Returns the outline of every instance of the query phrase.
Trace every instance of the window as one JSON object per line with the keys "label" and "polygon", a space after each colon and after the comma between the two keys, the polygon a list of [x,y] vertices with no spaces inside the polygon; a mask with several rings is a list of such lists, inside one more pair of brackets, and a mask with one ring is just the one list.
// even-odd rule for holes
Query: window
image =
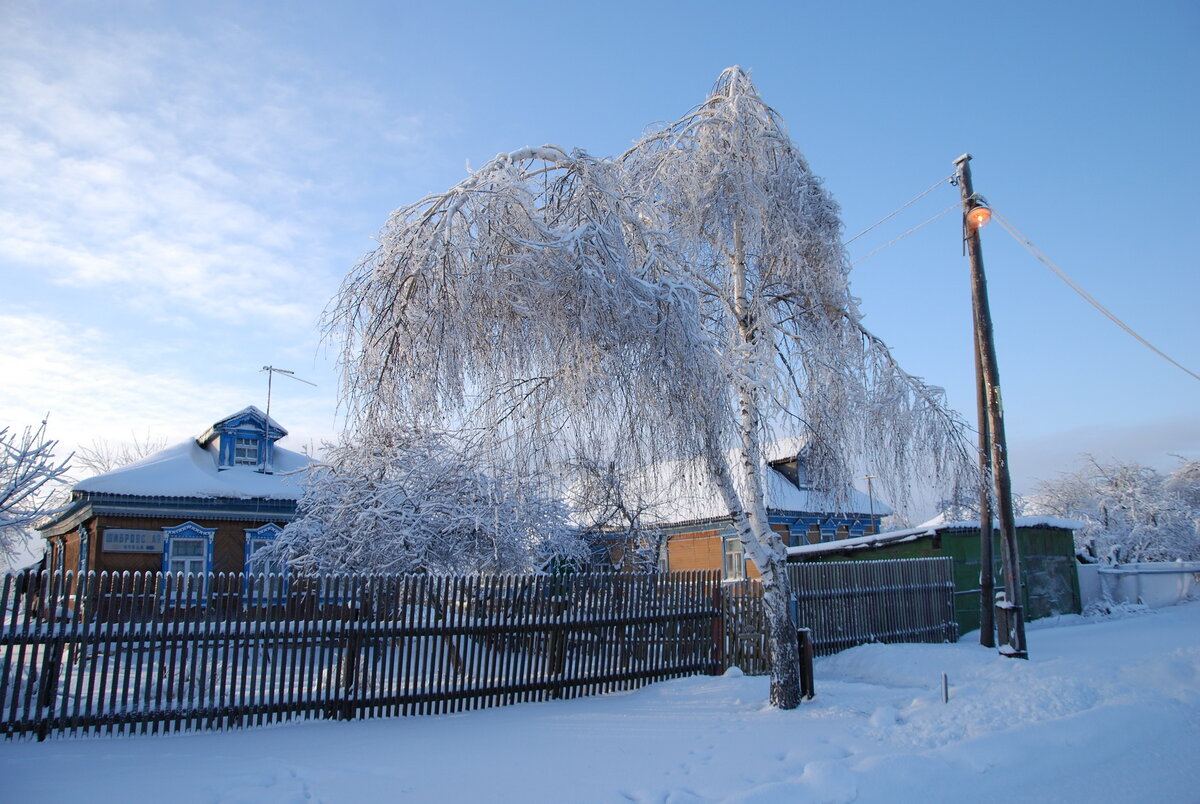
{"label": "window", "polygon": [[259,439],[235,437],[234,452],[234,466],[257,466],[259,462]]}
{"label": "window", "polygon": [[736,537],[723,539],[723,576],[725,580],[745,580],[745,561],[742,542]]}
{"label": "window", "polygon": [[167,571],[171,573],[203,573],[206,569],[206,545],[204,539],[188,538],[177,538],[170,541],[168,549]]}
{"label": "window", "polygon": [[253,574],[280,574],[283,570],[283,565],[279,560],[256,556],[261,549],[271,544],[274,538],[249,538],[247,546],[248,557],[246,563],[246,572]]}
{"label": "window", "polygon": [[268,605],[282,603],[287,589],[286,565],[276,557],[267,557],[261,554],[262,550],[273,542],[282,530],[277,524],[269,523],[259,527],[245,530],[244,581],[245,600],[252,605]]}
{"label": "window", "polygon": [[164,538],[163,547],[163,571],[169,573],[181,573],[204,574],[212,572],[212,549],[216,528],[203,528],[192,521],[180,525],[163,529]]}

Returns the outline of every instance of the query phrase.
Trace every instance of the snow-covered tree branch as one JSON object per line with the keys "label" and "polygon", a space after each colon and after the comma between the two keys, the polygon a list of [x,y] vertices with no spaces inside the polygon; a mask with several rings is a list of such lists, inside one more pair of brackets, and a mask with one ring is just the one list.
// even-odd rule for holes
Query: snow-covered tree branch
{"label": "snow-covered tree branch", "polygon": [[1165,476],[1143,464],[1117,462],[1103,463],[1088,456],[1087,464],[1078,472],[1065,473],[1055,480],[1043,482],[1026,502],[1026,513],[1046,514],[1080,520],[1086,526],[1076,533],[1076,550],[1093,561],[1118,562],[1200,560],[1200,461],[1182,461],[1177,469]]}
{"label": "snow-covered tree branch", "polygon": [[71,456],[59,461],[54,457],[58,442],[46,438],[47,421],[43,420],[36,428],[27,427],[19,434],[6,427],[0,430],[0,552],[9,556],[18,549],[27,529],[50,511],[50,493],[54,485],[68,472]]}
{"label": "snow-covered tree branch", "polygon": [[621,566],[644,572],[657,570],[666,541],[665,535],[657,523],[663,521],[660,513],[664,506],[663,491],[643,482],[643,478],[632,470],[620,467],[614,462],[599,461],[589,456],[579,456],[566,467],[573,480],[566,494],[566,501],[586,539],[592,544],[616,548],[610,556]]}
{"label": "snow-covered tree branch", "polygon": [[547,145],[500,155],[451,189],[395,211],[378,245],[347,278],[327,317],[329,333],[341,340],[345,393],[366,444],[392,431],[398,422],[473,427],[526,466],[551,467],[581,453],[624,467],[692,455],[720,490],[737,531],[762,577],[773,638],[772,701],[788,708],[800,700],[794,627],[790,619],[784,545],[766,521],[763,445],[776,431],[805,436],[813,480],[836,496],[848,488],[855,459],[872,460],[899,506],[911,476],[948,480],[970,467],[958,419],[944,407],[940,392],[900,370],[882,342],[865,331],[850,287],[837,206],[789,138],[781,118],[762,101],[745,72],[735,67],[722,72],[709,99],[678,121],[650,133],[615,160]]}

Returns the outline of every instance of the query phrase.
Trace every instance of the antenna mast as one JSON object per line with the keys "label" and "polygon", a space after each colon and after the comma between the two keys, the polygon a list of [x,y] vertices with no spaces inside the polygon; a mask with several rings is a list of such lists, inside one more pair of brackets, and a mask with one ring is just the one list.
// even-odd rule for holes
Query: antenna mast
{"label": "antenna mast", "polygon": [[274,374],[280,374],[295,380],[317,388],[317,384],[311,382],[295,376],[295,372],[268,365],[262,367],[261,372],[268,372],[268,388],[266,412],[266,416],[269,422],[270,417],[272,390],[272,380]]}

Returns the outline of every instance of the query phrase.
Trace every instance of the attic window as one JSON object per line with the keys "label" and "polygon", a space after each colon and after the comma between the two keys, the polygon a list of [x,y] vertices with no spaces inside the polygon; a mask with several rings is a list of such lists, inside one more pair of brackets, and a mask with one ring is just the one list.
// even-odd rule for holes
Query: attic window
{"label": "attic window", "polygon": [[257,466],[259,462],[258,454],[259,452],[259,439],[239,437],[235,439],[234,460],[234,465],[241,466]]}

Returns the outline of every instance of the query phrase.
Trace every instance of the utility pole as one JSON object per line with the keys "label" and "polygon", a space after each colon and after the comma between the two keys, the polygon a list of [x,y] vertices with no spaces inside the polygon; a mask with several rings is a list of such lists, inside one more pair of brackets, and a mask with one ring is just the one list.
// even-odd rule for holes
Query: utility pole
{"label": "utility pole", "polygon": [[975,362],[977,393],[979,480],[980,558],[980,645],[987,647],[995,647],[994,598],[995,592],[993,546],[993,515],[991,501],[992,472],[990,427],[988,421],[986,384],[984,380],[979,321],[976,317],[974,329]]}
{"label": "utility pole", "polygon": [[[986,206],[974,192],[969,163],[972,156],[965,154],[955,160],[956,176],[963,202],[965,244],[970,265],[972,298],[978,379],[977,389],[985,406],[979,415],[987,421],[987,448],[994,480],[1006,595],[1007,625],[1000,637],[1001,654],[1015,658],[1028,658],[1023,616],[1021,575],[1013,515],[1011,486],[997,361],[979,230],[991,215]],[[991,520],[981,521],[981,538],[987,541],[990,550]],[[992,602],[985,597],[981,601],[981,607],[987,608]],[[983,578],[983,558],[981,554],[981,598]],[[981,444],[986,438],[981,426]]]}

